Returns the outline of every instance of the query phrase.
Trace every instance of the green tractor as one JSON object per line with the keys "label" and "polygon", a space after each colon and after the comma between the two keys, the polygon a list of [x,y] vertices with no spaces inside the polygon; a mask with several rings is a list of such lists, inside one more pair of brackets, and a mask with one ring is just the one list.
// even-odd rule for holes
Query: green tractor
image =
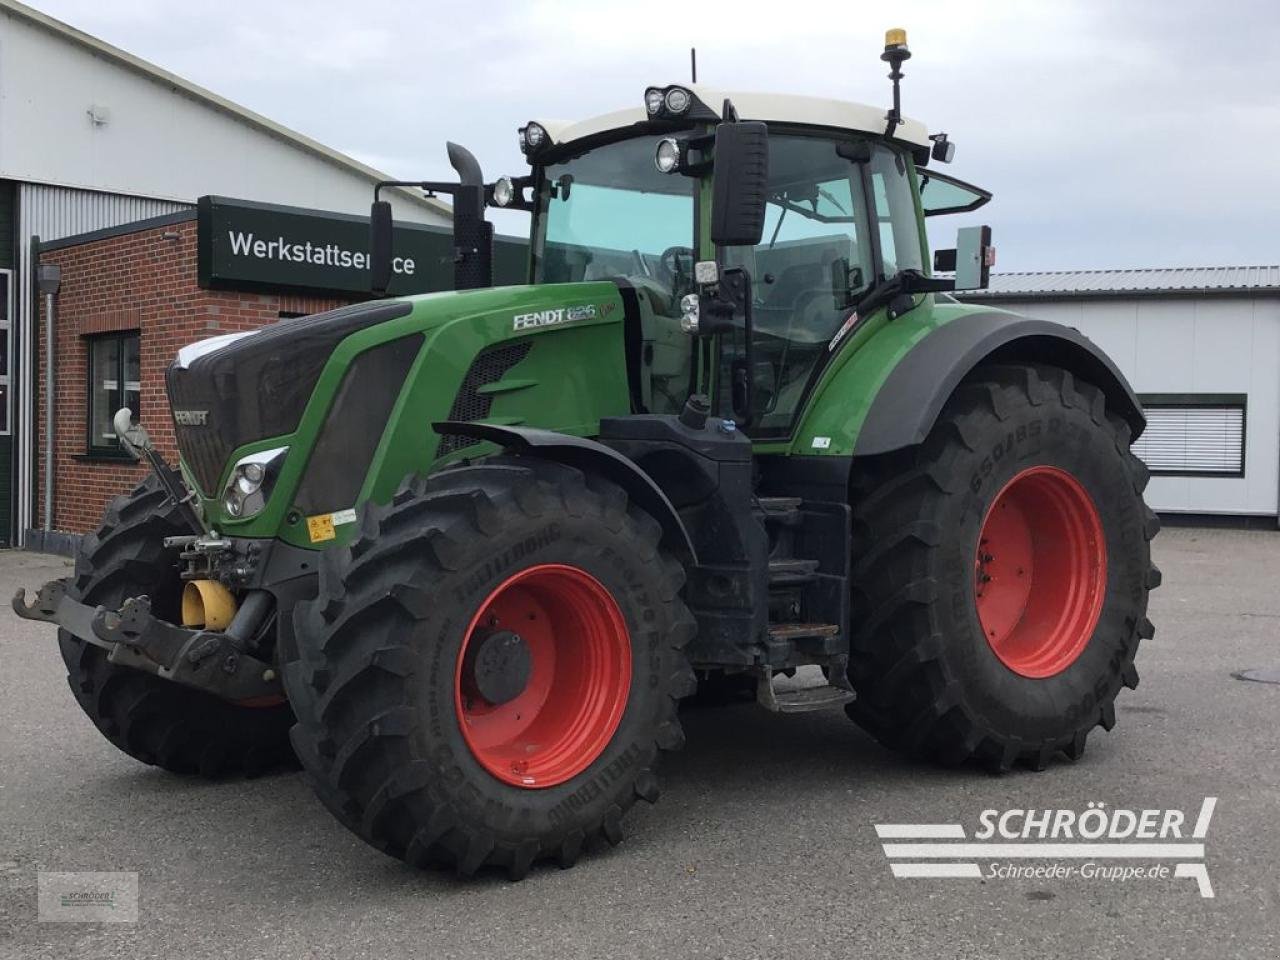
{"label": "green tractor", "polygon": [[[112,503],[99,531],[84,538],[73,576],[13,602],[21,616],[55,622],[74,697],[106,738],[137,759],[185,774],[252,773],[297,756],[324,805],[366,842],[410,864],[503,869],[516,879],[544,858],[568,867],[594,842],[618,843],[629,807],[658,798],[658,757],[683,743],[678,704],[699,691],[746,691],[768,710],[785,713],[841,707],[884,746],[947,764],[1043,768],[1058,754],[1078,759],[1093,726],[1112,727],[1119,688],[1136,686],[1135,651],[1151,633],[1147,593],[1160,582],[1148,548],[1159,524],[1142,499],[1148,473],[1129,448],[1145,426],[1138,400],[1112,362],[1074,329],[955,301],[945,291],[983,286],[992,255],[987,227],[968,228],[927,266],[925,216],[977,209],[991,195],[934,170],[955,148],[897,108],[905,36],[892,31],[886,50],[895,92],[892,110],[808,97],[715,92],[696,84],[647,88],[640,106],[577,123],[530,122],[519,130],[530,173],[486,185],[471,154],[449,145],[459,182],[414,184],[454,197],[456,292],[379,299],[183,347],[166,375],[181,464],[170,468],[126,409],[115,420],[123,445],[153,466],[148,481]],[[489,205],[531,210],[529,285],[492,288]],[[388,205],[374,197],[370,258],[373,287],[385,291],[395,267]]]}

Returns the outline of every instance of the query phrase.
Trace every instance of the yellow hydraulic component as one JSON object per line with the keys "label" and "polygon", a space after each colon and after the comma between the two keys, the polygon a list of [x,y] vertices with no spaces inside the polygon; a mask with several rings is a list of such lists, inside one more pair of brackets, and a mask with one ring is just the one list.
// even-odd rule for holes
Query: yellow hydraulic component
{"label": "yellow hydraulic component", "polygon": [[182,625],[189,627],[202,627],[207,630],[222,631],[229,626],[237,610],[237,601],[227,587],[216,581],[203,579],[188,582],[184,588],[182,600]]}

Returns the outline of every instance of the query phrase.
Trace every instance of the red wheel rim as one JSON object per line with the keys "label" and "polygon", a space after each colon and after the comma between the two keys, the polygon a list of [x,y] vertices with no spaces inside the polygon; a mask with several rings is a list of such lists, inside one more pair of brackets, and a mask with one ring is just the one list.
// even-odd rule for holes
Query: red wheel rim
{"label": "red wheel rim", "polygon": [[[463,737],[476,760],[494,777],[513,786],[532,789],[550,787],[571,779],[593,764],[613,738],[626,707],[631,679],[631,644],[625,620],[610,592],[590,574],[573,566],[541,563],[511,576],[490,593],[468,625],[455,670],[455,705]],[[491,682],[478,662],[486,645],[498,637],[523,651],[515,655],[522,665],[515,678],[503,673],[512,699],[494,703],[480,692],[485,689],[493,696]]]}
{"label": "red wheel rim", "polygon": [[1028,678],[1045,678],[1059,674],[1075,662],[1089,643],[1101,612],[1106,588],[1106,546],[1101,520],[1094,502],[1076,478],[1057,467],[1037,466],[1018,473],[1000,490],[983,520],[975,562],[976,611],[986,639],[996,656],[1012,671]]}

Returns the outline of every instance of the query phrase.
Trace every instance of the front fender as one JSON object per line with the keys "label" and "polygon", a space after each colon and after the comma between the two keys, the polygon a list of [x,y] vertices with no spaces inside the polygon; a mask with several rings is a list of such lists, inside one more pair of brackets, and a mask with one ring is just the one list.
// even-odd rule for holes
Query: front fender
{"label": "front fender", "polygon": [[636,463],[612,448],[590,439],[543,429],[469,422],[444,421],[431,424],[438,434],[455,434],[493,443],[518,454],[541,457],[604,476],[624,489],[634,504],[648,513],[663,528],[663,543],[687,563],[696,565],[697,557],[692,540],[677,511],[661,488]]}

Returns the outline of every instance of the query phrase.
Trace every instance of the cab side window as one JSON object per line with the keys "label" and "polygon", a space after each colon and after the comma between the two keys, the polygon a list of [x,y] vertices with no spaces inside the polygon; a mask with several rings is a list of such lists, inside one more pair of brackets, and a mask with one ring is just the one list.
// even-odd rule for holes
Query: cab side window
{"label": "cab side window", "polygon": [[775,135],[769,140],[769,180],[765,223],[761,243],[752,248],[732,248],[726,251],[727,263],[746,267],[752,277],[756,306],[754,311],[757,334],[795,343],[825,343],[838,326],[852,296],[872,283],[869,228],[858,167],[837,153],[835,142],[821,138]]}
{"label": "cab side window", "polygon": [[886,278],[903,269],[923,269],[923,259],[914,199],[905,157],[877,144],[872,155],[870,174],[874,204],[873,214],[883,261],[883,273]]}

